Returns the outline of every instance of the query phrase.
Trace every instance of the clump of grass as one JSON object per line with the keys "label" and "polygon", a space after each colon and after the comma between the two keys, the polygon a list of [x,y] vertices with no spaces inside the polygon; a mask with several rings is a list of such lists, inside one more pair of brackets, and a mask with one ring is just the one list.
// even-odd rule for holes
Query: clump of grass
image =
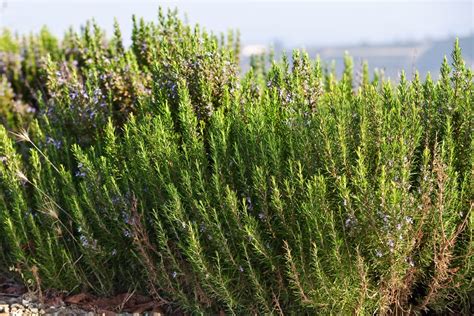
{"label": "clump of grass", "polygon": [[[473,125],[472,70],[464,65],[457,41],[452,54],[453,65],[444,60],[439,81],[415,75],[410,82],[402,72],[398,85],[376,76],[372,82],[366,66],[358,83],[353,78],[352,59],[346,55],[344,76],[339,80],[320,63],[297,50],[291,60],[273,61],[269,67],[254,58],[250,72],[241,76],[237,73],[238,41],[232,33],[225,40],[179,21],[176,12],[160,13],[156,24],[135,19],[131,48],[123,46],[118,24],[110,41],[98,26],[90,22],[81,33],[70,32],[60,41],[45,31],[22,42],[5,33],[0,41],[2,49],[21,56],[22,64],[9,64],[5,84],[15,94],[2,104],[6,119],[0,129],[0,269],[14,268],[25,281],[38,287],[109,294],[133,289],[150,294],[174,308],[200,313],[287,313],[386,314],[430,311],[467,313],[472,292]],[[20,100],[39,110],[24,124],[12,124],[12,99]]]}

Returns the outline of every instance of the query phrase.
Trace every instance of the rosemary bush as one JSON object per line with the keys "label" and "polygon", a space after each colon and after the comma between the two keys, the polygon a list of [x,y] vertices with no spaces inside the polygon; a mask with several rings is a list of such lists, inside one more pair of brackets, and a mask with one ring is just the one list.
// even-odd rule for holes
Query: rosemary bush
{"label": "rosemary bush", "polygon": [[61,41],[46,31],[20,39],[5,31],[0,38],[0,121],[0,270],[12,270],[32,289],[52,288],[70,291],[87,291],[105,295],[137,289],[186,312],[213,313],[224,310],[232,314],[258,313],[293,314],[361,314],[434,311],[468,313],[473,289],[473,142],[474,118],[472,69],[465,66],[457,41],[452,54],[452,66],[444,59],[439,80],[414,76],[411,81],[402,73],[398,84],[369,74],[366,64],[359,76],[354,76],[352,59],[346,55],[344,72],[340,80],[317,59],[312,61],[306,53],[295,51],[291,59],[277,61],[255,58],[248,74],[238,74],[239,39],[235,32],[220,37],[181,22],[174,11],[160,12],[157,23],[134,19],[132,44],[125,48],[118,24],[110,40],[92,21],[79,33],[70,30]]}

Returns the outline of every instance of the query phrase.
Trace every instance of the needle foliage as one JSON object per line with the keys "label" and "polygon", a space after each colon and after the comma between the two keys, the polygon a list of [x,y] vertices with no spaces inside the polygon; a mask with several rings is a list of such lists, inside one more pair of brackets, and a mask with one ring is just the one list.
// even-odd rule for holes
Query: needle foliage
{"label": "needle foliage", "polygon": [[267,314],[364,314],[421,313],[425,311],[468,313],[473,293],[473,236],[474,90],[472,69],[464,64],[457,41],[450,60],[444,59],[439,80],[401,75],[397,83],[369,74],[367,65],[355,76],[352,59],[346,55],[344,72],[340,78],[318,60],[298,51],[278,61],[254,57],[250,71],[242,75],[239,70],[239,41],[237,32],[218,36],[182,22],[175,11],[159,12],[156,23],[134,18],[131,46],[124,45],[118,24],[110,38],[92,21],[79,32],[71,30],[60,40],[44,29],[38,34],[20,38],[6,31],[0,37],[0,270],[11,270],[32,289],[51,288],[75,292],[86,291],[106,295],[133,290],[152,295],[172,308],[192,313]]}

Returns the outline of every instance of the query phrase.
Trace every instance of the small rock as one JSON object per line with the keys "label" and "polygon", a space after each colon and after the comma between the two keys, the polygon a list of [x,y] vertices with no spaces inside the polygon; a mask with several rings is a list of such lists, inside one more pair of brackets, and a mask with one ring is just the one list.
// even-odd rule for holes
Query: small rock
{"label": "small rock", "polygon": [[34,314],[39,314],[39,309],[37,308],[29,308],[30,312]]}
{"label": "small rock", "polygon": [[23,310],[23,306],[17,303],[15,303],[11,305],[11,311],[13,312],[21,310]]}
{"label": "small rock", "polygon": [[9,311],[9,305],[7,304],[0,304],[0,313],[7,313],[8,315]]}

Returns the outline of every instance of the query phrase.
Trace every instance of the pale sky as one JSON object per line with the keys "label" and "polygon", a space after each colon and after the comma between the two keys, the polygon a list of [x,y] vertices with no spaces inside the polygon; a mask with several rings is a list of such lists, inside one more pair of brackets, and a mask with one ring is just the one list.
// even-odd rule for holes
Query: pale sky
{"label": "pale sky", "polygon": [[474,0],[411,0],[368,0],[362,1],[352,0],[338,1],[304,0],[294,1],[272,0],[246,1],[226,0],[214,1],[190,0],[186,1],[118,0],[0,0],[4,5],[0,12],[0,27],[7,27],[21,33],[26,33],[37,30],[43,25],[47,25],[55,34],[61,35],[70,26],[78,27],[92,17],[111,34],[114,16],[119,20],[125,37],[130,37],[131,15],[135,14],[148,20],[155,20],[158,4],[167,7],[177,7],[182,14],[186,13],[191,23],[197,22],[209,30],[220,32],[230,29],[240,29],[243,42],[247,44],[266,44],[279,40],[288,46],[335,45],[345,45],[363,42],[370,43],[386,43],[397,41],[419,40],[427,38],[440,39],[452,36],[463,36],[474,32]]}

